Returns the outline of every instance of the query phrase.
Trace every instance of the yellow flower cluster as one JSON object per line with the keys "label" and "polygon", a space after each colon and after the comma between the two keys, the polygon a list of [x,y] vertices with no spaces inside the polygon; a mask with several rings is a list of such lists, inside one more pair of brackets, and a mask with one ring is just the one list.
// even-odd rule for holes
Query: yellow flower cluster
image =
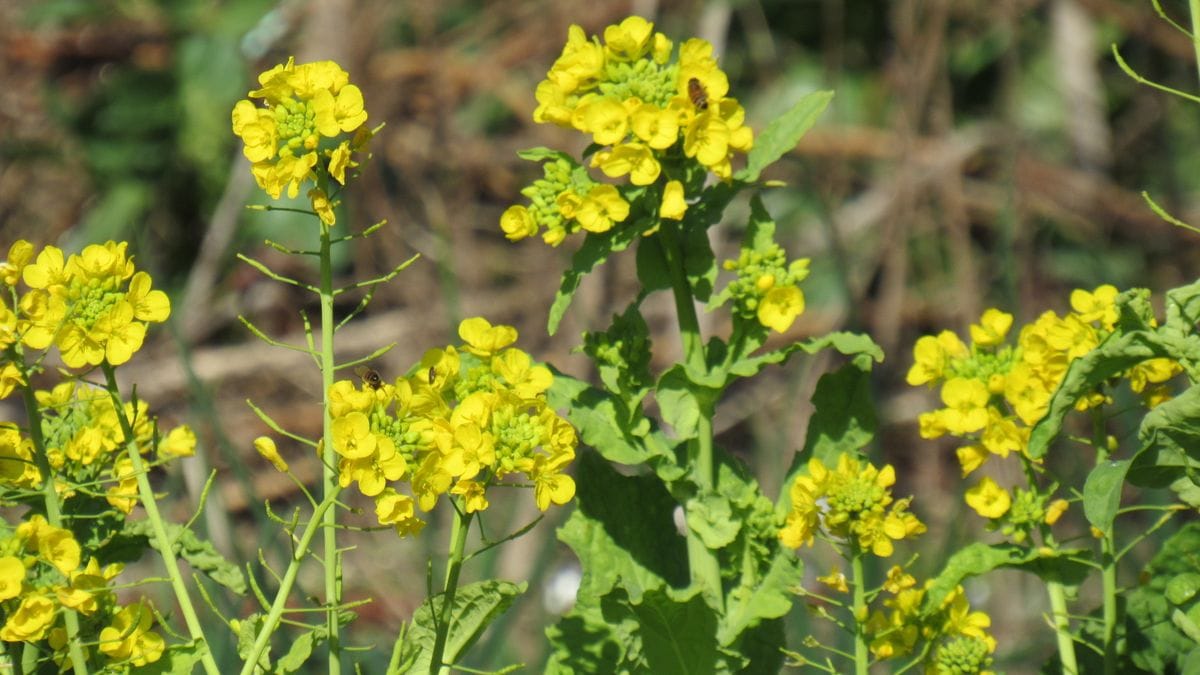
{"label": "yellow flower cluster", "polygon": [[82,564],[82,549],[70,530],[52,526],[41,515],[35,515],[15,529],[15,533],[0,540],[0,608],[6,618],[0,630],[0,640],[7,642],[48,643],[56,663],[69,665],[67,639],[63,609],[75,610],[80,619],[81,635],[99,635],[99,651],[105,655],[113,667],[143,666],[158,660],[166,647],[163,638],[152,630],[153,616],[143,603],[120,608],[108,584],[122,572],[122,564],[113,564],[101,568],[95,557]]}
{"label": "yellow flower cluster", "polygon": [[[469,514],[489,507],[487,490],[518,474],[526,477],[522,485],[532,487],[538,509],[545,511],[551,503],[565,505],[575,494],[574,480],[564,472],[575,456],[577,438],[574,428],[547,405],[545,393],[553,381],[550,369],[533,363],[528,354],[512,346],[518,337],[514,327],[492,325],[484,318],[470,318],[460,323],[459,334],[465,344],[427,351],[413,375],[374,386],[369,378],[360,385],[346,379],[335,383],[329,393],[333,423],[333,447],[339,458],[339,482],[344,487],[355,484],[363,495],[373,498],[379,523],[394,526],[400,537],[419,533],[425,523],[415,511],[430,512],[442,495],[455,495]],[[256,441],[256,449],[282,471],[288,468],[273,444],[266,438]],[[406,492],[397,490],[405,482]]]}
{"label": "yellow flower cluster", "polygon": [[562,156],[545,163],[543,169],[544,176],[522,190],[522,194],[532,200],[529,206],[515,205],[508,208],[501,217],[500,224],[508,239],[516,241],[535,235],[544,227],[543,241],[555,247],[569,235],[581,229],[593,233],[607,232],[628,217],[631,207],[614,186],[593,181],[583,168],[566,157]]}
{"label": "yellow flower cluster", "polygon": [[[331,60],[297,65],[290,57],[288,62],[265,71],[258,78],[261,88],[250,92],[249,97],[263,100],[265,107],[260,107],[250,100],[239,100],[232,112],[232,131],[244,141],[244,154],[252,164],[252,172],[258,185],[274,199],[279,199],[285,188],[289,197],[296,197],[302,184],[309,180],[315,185],[307,193],[314,210],[327,227],[336,223],[328,177],[344,186],[347,169],[357,166],[352,155],[362,150],[373,134],[364,124],[368,118],[360,88],[349,83],[349,75]],[[340,139],[339,143],[322,144],[323,139]],[[352,139],[342,136],[354,132]]]}
{"label": "yellow flower cluster", "polygon": [[794,321],[805,310],[805,296],[797,285],[808,276],[810,259],[805,258],[796,260],[788,264],[785,251],[776,243],[770,242],[763,251],[743,248],[737,260],[726,260],[723,265],[724,269],[737,272],[737,277],[724,293],[733,298],[736,315],[758,321],[762,326],[782,333],[788,330]]}
{"label": "yellow flower cluster", "polygon": [[[108,242],[102,245],[89,245],[80,253],[64,259],[63,250],[48,245],[34,256],[34,246],[21,239],[10,247],[7,260],[0,268],[0,276],[16,298],[17,280],[23,280],[28,289],[11,308],[0,298],[0,350],[18,342],[37,351],[57,346],[66,365],[71,368],[91,367],[106,361],[113,366],[125,363],[141,347],[148,323],[165,321],[170,312],[169,300],[162,291],[151,289],[152,281],[147,273],[135,270],[132,259],[126,256],[127,243]],[[14,387],[22,382],[19,372],[12,360],[6,358],[0,366],[0,397],[7,397]]]}
{"label": "yellow flower cluster", "polygon": [[822,528],[835,537],[851,540],[858,549],[882,557],[889,557],[894,551],[893,541],[914,537],[925,531],[925,526],[908,509],[911,498],[893,500],[890,489],[895,482],[895,471],[890,464],[881,469],[843,453],[832,471],[821,460],[814,458],[808,462],[808,475],[797,476],[790,489],[791,507],[779,536],[782,543],[789,548],[811,545],[815,534]]}
{"label": "yellow flower cluster", "polygon": [[[1091,291],[1077,289],[1069,296],[1072,310],[1063,317],[1049,310],[1021,329],[1014,344],[1007,344],[1014,317],[997,309],[986,309],[978,324],[970,326],[971,347],[950,331],[920,338],[914,346],[914,363],[907,375],[909,385],[939,386],[943,407],[919,416],[920,433],[925,439],[950,435],[970,441],[956,451],[964,476],[971,474],[993,456],[1007,457],[1011,452],[1026,452],[1031,428],[1043,417],[1071,362],[1092,350],[1112,333],[1117,317],[1117,288],[1105,284]],[[1141,363],[1124,373],[1134,392],[1142,393],[1148,405],[1155,405],[1170,397],[1165,382],[1182,371],[1178,363],[1158,357]],[[1012,497],[995,483],[984,481],[966,493],[969,505],[986,517],[997,518],[1008,511]],[[1103,392],[1097,391],[1079,401],[1080,411],[1109,401]]]}
{"label": "yellow flower cluster", "polygon": [[[651,186],[661,218],[682,220],[687,208],[684,183],[697,186],[680,163],[680,154],[724,180],[731,179],[733,154],[748,152],[753,144],[754,132],[746,125],[743,107],[729,95],[728,76],[718,67],[711,43],[694,37],[681,44],[673,61],[674,44],[648,21],[635,15],[605,29],[603,43],[596,35],[589,39],[579,25],[571,25],[564,49],[536,90],[535,123],[552,123],[588,134],[599,149],[592,155],[591,166],[610,178],[627,178],[633,187]],[[500,220],[507,237],[516,240],[537,234],[541,227],[546,227],[545,241],[555,245],[571,232],[570,221],[589,232],[604,232],[627,217],[630,205],[614,186],[550,180],[530,195],[533,204],[511,206]]]}
{"label": "yellow flower cluster", "polygon": [[988,675],[997,640],[986,631],[991,625],[990,617],[982,611],[972,611],[962,587],[958,587],[944,599],[935,611],[923,614],[922,609],[930,582],[923,588],[917,588],[915,579],[897,566],[890,570],[882,589],[890,596],[882,601],[884,609],[873,610],[866,624],[870,651],[878,660],[891,659],[910,654],[921,640],[934,645],[926,659],[926,672],[949,675],[953,673]]}

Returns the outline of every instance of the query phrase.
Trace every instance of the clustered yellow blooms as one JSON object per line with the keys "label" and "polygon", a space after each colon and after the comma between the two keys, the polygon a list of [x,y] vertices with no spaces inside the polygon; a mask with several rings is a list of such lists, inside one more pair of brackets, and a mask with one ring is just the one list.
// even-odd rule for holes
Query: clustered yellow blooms
{"label": "clustered yellow blooms", "polygon": [[113,667],[143,666],[159,660],[166,646],[163,638],[152,630],[153,616],[144,603],[121,608],[108,584],[120,574],[123,565],[113,563],[102,568],[94,557],[84,563],[82,549],[70,530],[52,526],[41,515],[34,515],[14,530],[0,534],[0,608],[5,618],[0,637],[5,642],[48,643],[56,663],[69,666],[64,609],[74,610],[79,618],[81,635],[99,635],[98,647]]}
{"label": "clustered yellow blooms", "polygon": [[[986,310],[977,324],[970,326],[971,347],[950,331],[919,338],[914,347],[914,363],[907,375],[909,385],[939,386],[943,408],[919,416],[920,433],[925,439],[950,435],[969,441],[956,451],[964,477],[979,468],[993,455],[1007,457],[1011,452],[1026,453],[1031,428],[1043,417],[1071,362],[1092,350],[1112,333],[1117,319],[1116,287],[1103,285],[1091,291],[1076,289],[1070,296],[1071,311],[1063,317],[1049,310],[1021,329],[1014,344],[1007,343],[1014,317],[995,308]],[[1170,398],[1165,382],[1182,371],[1178,363],[1162,357],[1142,362],[1123,374],[1134,392],[1141,393],[1150,407]],[[967,503],[984,517],[995,519],[1007,514],[1014,499],[1002,488],[987,478],[967,492]],[[1040,511],[1044,518],[1057,519],[1063,507],[1057,502],[1046,506],[1044,498],[1040,504],[1028,503],[1030,514]],[[1101,390],[1082,399],[1076,408],[1084,410],[1110,401]]]}
{"label": "clustered yellow blooms", "polygon": [[[575,494],[575,482],[564,471],[574,458],[577,438],[574,428],[547,405],[545,394],[553,381],[550,369],[533,363],[528,353],[514,347],[517,330],[476,317],[463,321],[458,330],[465,344],[428,351],[413,374],[375,388],[369,382],[337,381],[330,391],[334,449],[339,457],[338,472],[341,486],[355,485],[363,495],[374,499],[378,522],[394,526],[399,536],[417,535],[426,524],[416,513],[432,511],[441,495],[457,495],[467,514],[482,511],[489,507],[487,490],[520,473],[533,489],[537,507],[544,512],[551,503],[565,505]],[[277,468],[287,471],[287,465],[269,439],[259,438],[254,447]],[[407,491],[397,490],[407,482]]]}
{"label": "clustered yellow blooms", "polygon": [[787,547],[796,548],[806,544],[811,546],[815,534],[822,529],[834,537],[850,540],[859,550],[888,558],[894,551],[893,541],[914,537],[925,531],[925,526],[908,509],[911,498],[893,500],[890,489],[895,482],[895,470],[889,464],[882,469],[843,453],[832,471],[821,460],[814,458],[808,462],[808,475],[797,476],[790,489],[791,505],[785,525],[779,532],[780,541]]}
{"label": "clustered yellow blooms", "polygon": [[250,98],[263,100],[264,108],[249,100],[239,100],[232,112],[232,129],[244,142],[244,155],[252,164],[252,172],[259,187],[274,199],[279,199],[285,188],[290,199],[296,197],[303,182],[314,183],[306,194],[325,227],[336,223],[329,177],[342,186],[346,181],[346,171],[358,165],[353,158],[354,152],[363,151],[373,132],[364,125],[368,117],[360,88],[349,83],[349,75],[331,60],[297,65],[291,57],[286,64],[277,65],[259,75],[260,89],[249,92]]}
{"label": "clustered yellow blooms", "polygon": [[[695,37],[681,44],[673,61],[674,44],[648,21],[635,15],[605,29],[602,43],[598,36],[588,37],[579,25],[570,26],[564,50],[536,89],[535,123],[551,123],[587,134],[599,149],[592,155],[591,166],[610,178],[627,178],[633,187],[653,186],[659,217],[680,220],[687,208],[683,176],[670,166],[682,155],[724,180],[731,179],[733,153],[747,153],[753,145],[753,130],[745,124],[745,111],[729,94],[728,78],[715,61],[712,44]],[[533,201],[530,206],[512,205],[501,218],[501,227],[512,241],[536,235],[542,227],[548,228],[542,239],[555,246],[573,231],[605,232],[629,216],[629,203],[614,186],[571,176],[576,166],[566,163],[554,169],[533,190],[522,192]]]}
{"label": "clustered yellow blooms", "polygon": [[876,609],[871,612],[866,624],[870,651],[877,659],[884,660],[898,658],[912,653],[920,640],[933,645],[925,659],[925,672],[935,675],[951,675],[968,674],[991,675],[992,654],[996,647],[996,639],[985,630],[991,626],[990,616],[980,611],[972,611],[961,585],[948,595],[934,611],[924,610],[923,605],[930,582],[923,588],[917,588],[915,579],[896,565],[889,572],[882,590],[889,594],[882,602],[884,609]]}
{"label": "clustered yellow blooms", "polygon": [[808,276],[810,259],[806,258],[798,259],[788,264],[785,251],[777,244],[771,241],[764,250],[742,249],[738,259],[724,261],[723,268],[737,273],[737,278],[731,282],[725,293],[734,299],[735,315],[745,318],[755,319],[763,326],[781,333],[787,331],[795,320],[805,310],[805,297],[798,284]]}
{"label": "clustered yellow blooms", "polygon": [[[147,273],[135,270],[132,259],[126,255],[127,244],[111,242],[85,247],[81,253],[64,258],[63,250],[48,245],[34,256],[35,249],[28,241],[20,240],[11,246],[0,273],[16,302],[10,307],[8,298],[0,298],[0,350],[18,341],[30,349],[43,350],[53,345],[59,349],[64,364],[71,368],[93,367],[105,361],[112,365],[124,364],[142,346],[148,323],[164,322],[170,313],[169,299],[162,291],[152,289],[152,280]],[[14,363],[10,359],[0,370],[0,397],[7,397],[22,380]],[[18,296],[16,286],[22,280],[29,290]]]}

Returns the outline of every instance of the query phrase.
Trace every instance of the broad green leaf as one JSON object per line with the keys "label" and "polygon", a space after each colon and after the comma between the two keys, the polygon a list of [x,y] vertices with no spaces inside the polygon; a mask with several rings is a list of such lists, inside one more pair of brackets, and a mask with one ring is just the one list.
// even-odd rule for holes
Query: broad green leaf
{"label": "broad green leaf", "polygon": [[1200,523],[1192,522],[1184,526],[1164,543],[1154,558],[1140,576],[1147,581],[1133,589],[1128,596],[1127,604],[1126,639],[1131,659],[1136,666],[1150,672],[1189,672],[1185,668],[1197,646],[1196,641],[1188,636],[1171,617],[1177,610],[1188,614],[1196,610],[1200,597],[1193,595],[1181,604],[1171,602],[1167,596],[1167,589],[1178,576],[1200,573],[1200,560],[1195,553],[1200,550]]}
{"label": "broad green leaf", "polygon": [[764,620],[780,618],[789,612],[795,599],[792,589],[801,584],[804,569],[802,561],[791,551],[779,548],[772,559],[768,573],[757,584],[740,586],[731,591],[726,600],[726,613],[720,620],[718,631],[718,642],[723,645],[731,645],[746,631],[758,625]]}
{"label": "broad green leaf", "polygon": [[814,458],[829,466],[834,466],[841,454],[857,452],[873,439],[877,426],[871,394],[870,372],[871,360],[861,355],[835,371],[822,375],[817,384],[812,399],[814,411],[809,423],[803,451],[796,455],[783,483],[777,503],[779,510],[784,511],[790,508],[790,485],[807,461]]}
{"label": "broad green leaf", "polygon": [[846,332],[833,332],[817,338],[791,344],[786,347],[756,356],[740,359],[729,365],[728,372],[733,376],[752,377],[768,365],[784,363],[797,351],[813,354],[828,348],[832,348],[847,356],[867,355],[876,362],[881,362],[885,359],[882,350],[868,335]]}
{"label": "broad green leaf", "polygon": [[[195,533],[179,524],[166,522],[167,535],[171,538],[175,555],[184,560],[195,570],[203,573],[217,583],[240,595],[245,594],[247,589],[245,578],[240,568],[224,559],[216,550],[211,543],[198,538]],[[149,520],[128,522],[125,533],[134,536],[145,536],[149,542],[154,543],[153,529]]]}
{"label": "broad green leaf", "polygon": [[1076,552],[1060,551],[1058,555],[1043,555],[1037,550],[1009,544],[989,545],[977,542],[970,544],[953,555],[928,588],[923,603],[924,612],[936,611],[947,596],[967,578],[981,575],[1001,567],[1015,568],[1036,574],[1043,579],[1052,579],[1068,585],[1079,585],[1090,569],[1082,563],[1071,559]]}
{"label": "broad green leaf", "polygon": [[746,167],[735,174],[735,179],[749,182],[757,181],[764,169],[795,148],[798,142],[813,125],[832,99],[835,92],[829,91],[815,91],[805,96],[787,112],[770,123],[755,139],[753,147],[748,155]]}
{"label": "broad green leaf", "polygon": [[[505,612],[515,599],[527,589],[527,583],[514,584],[506,581],[491,579],[460,587],[457,591],[451,611],[450,624],[443,659],[444,663],[456,663],[496,617]],[[415,612],[402,649],[401,661],[415,664],[407,672],[424,674],[429,672],[436,635],[435,618],[440,617],[444,603],[444,596],[438,595],[426,600]]]}
{"label": "broad green leaf", "polygon": [[574,675],[578,673],[612,673],[616,675],[627,675],[641,668],[641,646],[637,620],[627,602],[627,596],[618,588],[603,599],[581,598],[572,610],[555,624],[545,629],[551,648],[551,655],[544,671],[546,675]]}
{"label": "broad green leaf", "polygon": [[686,505],[686,519],[688,528],[697,534],[708,548],[714,550],[722,548],[733,542],[741,528],[741,520],[734,515],[733,509],[728,498],[713,491],[689,500]]}
{"label": "broad green leaf", "polygon": [[1091,471],[1086,480],[1083,491],[1083,504],[1085,516],[1090,524],[1103,532],[1110,532],[1118,509],[1126,475],[1132,460],[1104,461]]}
{"label": "broad green leaf", "polygon": [[314,634],[319,630],[322,634],[322,642],[327,629],[322,627],[303,633],[292,641],[288,651],[285,655],[279,658],[276,664],[276,673],[291,673],[300,671],[311,656],[314,645],[318,640]]}
{"label": "broad green leaf", "polygon": [[195,666],[200,663],[207,648],[203,643],[173,644],[167,647],[158,661],[137,668],[136,672],[140,675],[190,675],[196,671]]}
{"label": "broad green leaf", "polygon": [[663,420],[670,425],[679,439],[693,439],[698,433],[698,424],[701,416],[711,413],[721,393],[721,389],[706,386],[693,381],[685,366],[677,364],[663,374],[660,378],[655,391],[655,397],[659,404]]}
{"label": "broad green leaf", "polygon": [[612,253],[621,251],[628,247],[636,233],[632,227],[618,227],[602,234],[588,233],[583,243],[573,256],[570,268],[564,272],[561,283],[550,310],[548,321],[548,333],[554,335],[584,277],[605,262]]}
{"label": "broad green leaf", "polygon": [[638,618],[642,645],[649,672],[659,675],[699,675],[715,673],[718,659],[716,636],[717,616],[705,602],[699,588],[678,594],[672,593],[667,589],[648,590],[639,601],[632,604],[632,609]]}
{"label": "broad green leaf", "polygon": [[1175,449],[1195,460],[1200,460],[1200,384],[1190,387],[1178,396],[1157,406],[1146,414],[1139,429],[1138,435],[1143,445],[1143,451],[1151,450]]}
{"label": "broad green leaf", "polygon": [[638,241],[636,256],[636,263],[637,277],[642,289],[641,293],[644,297],[654,291],[671,289],[672,283],[669,269],[664,256],[660,237],[644,237]]}
{"label": "broad green leaf", "polygon": [[676,503],[657,478],[651,475],[625,476],[617,472],[595,453],[585,450],[578,457],[578,475],[588,478],[577,482],[576,509],[558,532],[558,538],[569,546],[579,559],[583,574],[578,597],[600,598],[619,584],[626,590],[633,601],[638,601],[646,590],[668,586],[680,587],[687,584],[689,578],[685,540],[677,534],[673,515]]}
{"label": "broad green leaf", "polygon": [[1115,333],[1089,353],[1072,361],[1062,382],[1051,400],[1047,413],[1033,428],[1029,443],[1029,455],[1036,460],[1045,455],[1051,443],[1061,431],[1065,416],[1074,409],[1076,402],[1108,379],[1147,359],[1169,355],[1156,334],[1144,331],[1135,331],[1123,334]]}
{"label": "broad green leaf", "polygon": [[[643,464],[655,459],[673,461],[674,457],[661,450],[665,443],[656,432],[651,431],[649,421],[644,418],[639,419],[635,425],[631,425],[624,407],[615,397],[582,381],[555,371],[553,384],[548,393],[549,404],[554,408],[567,410],[567,416],[578,431],[583,442],[611,461],[631,465]],[[661,443],[655,451],[647,447],[646,438],[658,439]]]}
{"label": "broad green leaf", "polygon": [[[239,621],[238,625],[237,654],[244,661],[248,659],[259,632],[265,624],[265,614],[256,613]],[[270,647],[269,641],[258,660],[258,666],[269,673],[271,668]]]}
{"label": "broad green leaf", "polygon": [[707,302],[712,295],[718,272],[718,268],[707,231],[702,227],[685,227],[682,239],[684,271],[693,299],[698,302]]}

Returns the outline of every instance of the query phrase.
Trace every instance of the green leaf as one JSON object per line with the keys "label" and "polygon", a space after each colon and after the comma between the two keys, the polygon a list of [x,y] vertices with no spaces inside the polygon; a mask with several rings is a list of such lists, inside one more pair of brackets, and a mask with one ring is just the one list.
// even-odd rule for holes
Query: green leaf
{"label": "green leaf", "polygon": [[752,357],[738,359],[727,368],[730,376],[752,377],[768,365],[784,363],[797,351],[814,354],[825,349],[832,348],[845,355],[852,356],[864,355],[877,362],[882,362],[884,358],[883,350],[867,335],[847,332],[833,332],[817,338],[791,344],[783,348]]}
{"label": "green leaf", "polygon": [[544,672],[548,675],[574,675],[578,673],[610,673],[624,675],[634,672],[641,662],[641,641],[638,635],[638,622],[627,602],[627,597],[619,587],[603,598],[581,598],[572,610],[555,625],[545,629],[552,651]]}
{"label": "green leaf", "polygon": [[635,228],[620,227],[601,234],[588,233],[583,243],[573,256],[570,268],[563,275],[560,287],[556,295],[549,313],[548,324],[549,335],[554,335],[584,277],[605,262],[612,253],[625,250],[637,234]]}
{"label": "green leaf", "polygon": [[706,302],[712,294],[718,272],[716,261],[706,229],[702,227],[689,227],[685,225],[682,239],[684,272],[694,299],[698,302]]}
{"label": "green leaf", "polygon": [[666,264],[660,237],[644,237],[639,241],[636,254],[636,263],[637,277],[642,288],[641,295],[649,295],[652,291],[670,289],[672,285],[669,270]]}
{"label": "green leaf", "polygon": [[522,150],[518,151],[517,154],[520,158],[530,161],[541,162],[557,160],[561,159],[573,165],[577,163],[567,153],[542,146]]}
{"label": "green leaf", "polygon": [[663,420],[671,426],[677,438],[683,441],[697,436],[700,417],[712,411],[721,393],[721,389],[696,382],[683,364],[677,364],[663,374],[660,378],[655,391],[655,397],[659,404]]}
{"label": "green leaf", "polygon": [[741,528],[741,519],[735,517],[730,501],[726,496],[710,492],[687,501],[686,507],[686,519],[688,527],[699,536],[707,548],[714,550],[727,546],[735,540]]}
{"label": "green leaf", "polygon": [[792,607],[795,596],[792,590],[802,582],[804,569],[802,561],[791,551],[779,547],[771,561],[771,565],[766,575],[756,584],[738,586],[726,598],[726,614],[721,618],[718,630],[718,642],[723,645],[731,645],[746,631],[758,625],[764,620],[775,619],[785,616]]}
{"label": "green leaf", "polygon": [[716,672],[718,654],[715,640],[717,619],[713,611],[703,599],[699,588],[676,595],[665,588],[647,591],[639,601],[631,606],[639,621],[641,639],[648,671],[658,675],[698,675]]}
{"label": "green leaf", "polygon": [[784,511],[790,508],[790,486],[807,461],[814,458],[829,466],[835,466],[839,455],[858,452],[874,438],[877,426],[871,394],[870,372],[871,360],[860,355],[836,371],[820,376],[812,398],[814,412],[809,422],[803,451],[796,455],[783,483],[777,503],[779,510]]}
{"label": "green leaf", "polygon": [[324,633],[328,630],[323,627],[305,632],[293,640],[287,654],[278,659],[276,673],[289,673],[298,672],[305,664],[311,656],[317,638],[315,634],[318,629]]}
{"label": "green leaf", "polygon": [[805,96],[788,111],[773,121],[755,139],[754,145],[747,157],[747,166],[735,175],[736,180],[752,182],[757,180],[764,169],[795,148],[798,142],[813,125],[835,95],[833,91],[815,91]]}
{"label": "green leaf", "polygon": [[687,555],[684,537],[678,536],[674,523],[675,501],[657,478],[651,475],[625,476],[617,472],[595,453],[585,450],[578,457],[578,475],[588,478],[577,482],[576,509],[558,532],[558,538],[573,550],[580,561],[583,575],[578,597],[598,599],[620,583],[634,602],[638,601],[646,590],[670,586],[680,587],[688,583]]}
{"label": "green leaf", "polygon": [[923,612],[937,611],[944,599],[967,578],[981,575],[1001,567],[1020,569],[1035,574],[1041,578],[1060,581],[1068,585],[1078,585],[1086,576],[1090,569],[1082,563],[1070,559],[1075,552],[1059,551],[1057,555],[1043,555],[1037,550],[1009,544],[989,545],[977,542],[969,545],[954,554],[928,588],[923,603]]}
{"label": "green leaf", "polygon": [[[647,463],[653,460],[673,462],[675,458],[660,448],[666,448],[666,441],[656,432],[651,431],[649,421],[643,418],[632,424],[624,405],[615,397],[582,381],[555,371],[553,384],[548,393],[549,404],[554,408],[567,410],[567,416],[579,433],[583,442],[611,461],[631,465]],[[655,446],[659,450],[651,450],[646,443],[647,437],[656,440]]]}
{"label": "green leaf", "polygon": [[[244,661],[248,659],[259,632],[265,624],[265,615],[256,612],[250,616],[240,620],[238,626],[237,652],[239,657]],[[265,672],[270,672],[271,664],[270,654],[271,648],[269,641],[259,658],[257,665]]]}
{"label": "green leaf", "polygon": [[1074,409],[1076,402],[1108,379],[1148,359],[1169,355],[1158,335],[1144,331],[1135,331],[1126,334],[1115,333],[1089,353],[1072,361],[1062,383],[1052,398],[1046,414],[1033,428],[1029,443],[1029,455],[1036,460],[1045,455],[1051,443],[1061,431],[1065,416]]}
{"label": "green leaf", "polygon": [[1131,659],[1136,666],[1150,672],[1188,672],[1184,666],[1190,662],[1197,647],[1196,641],[1187,635],[1171,617],[1177,611],[1192,613],[1200,602],[1200,596],[1193,595],[1182,604],[1172,602],[1167,596],[1167,590],[1179,575],[1200,574],[1200,562],[1195,553],[1200,550],[1200,523],[1193,522],[1187,524],[1166,541],[1140,576],[1147,581],[1133,589],[1128,596],[1127,604],[1126,639]]}
{"label": "green leaf", "polygon": [[[491,579],[463,586],[457,590],[451,611],[450,624],[443,659],[444,663],[456,663],[495,618],[502,614],[527,587],[525,582],[518,584],[500,580]],[[401,661],[414,663],[408,673],[428,673],[436,638],[435,617],[440,617],[444,601],[444,595],[437,595],[426,600],[415,612],[402,649]]]}
{"label": "green leaf", "polygon": [[1110,532],[1118,509],[1126,475],[1132,460],[1104,461],[1091,471],[1086,480],[1083,491],[1083,503],[1085,516],[1090,524],[1103,532]]}
{"label": "green leaf", "polygon": [[1200,460],[1200,385],[1193,385],[1178,396],[1159,405],[1146,414],[1139,429],[1138,435],[1143,444],[1143,451],[1177,450],[1195,460]]}
{"label": "green leaf", "polygon": [[[176,523],[165,522],[167,534],[173,543],[174,554],[188,563],[194,570],[202,572],[217,583],[240,595],[244,595],[247,590],[245,578],[240,568],[224,559],[209,542],[201,540],[190,530]],[[132,521],[127,524],[125,533],[134,536],[145,536],[150,542],[154,542],[153,527],[149,520]]]}

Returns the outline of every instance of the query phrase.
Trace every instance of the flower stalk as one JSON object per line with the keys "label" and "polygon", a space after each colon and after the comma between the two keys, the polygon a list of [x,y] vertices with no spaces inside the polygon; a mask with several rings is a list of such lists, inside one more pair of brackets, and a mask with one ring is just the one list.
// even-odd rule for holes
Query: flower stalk
{"label": "flower stalk", "polygon": [[857,545],[851,544],[851,560],[853,595],[852,613],[854,618],[854,651],[855,671],[856,675],[867,675],[870,662],[870,655],[867,642],[866,632],[868,609],[866,598],[866,579],[864,571],[864,554]]}
{"label": "flower stalk", "polygon": [[[322,495],[324,501],[331,501],[340,489],[336,473],[337,457],[333,444],[332,419],[329,396],[335,375],[334,344],[333,290],[330,228],[321,226],[320,264],[321,362],[323,400]],[[324,581],[326,600],[329,611],[327,617],[327,628],[329,639],[329,674],[336,675],[340,673],[340,646],[338,616],[336,609],[340,604],[341,597],[340,578],[340,554],[337,547],[336,511],[330,507],[323,514]]]}
{"label": "flower stalk", "polygon": [[449,665],[442,662],[449,633],[456,593],[463,561],[466,541],[472,514],[466,512],[465,500],[455,499],[453,503],[455,508],[455,515],[452,527],[446,574],[442,593],[443,599],[437,622],[436,636],[430,663],[430,675],[449,675],[451,669]]}

